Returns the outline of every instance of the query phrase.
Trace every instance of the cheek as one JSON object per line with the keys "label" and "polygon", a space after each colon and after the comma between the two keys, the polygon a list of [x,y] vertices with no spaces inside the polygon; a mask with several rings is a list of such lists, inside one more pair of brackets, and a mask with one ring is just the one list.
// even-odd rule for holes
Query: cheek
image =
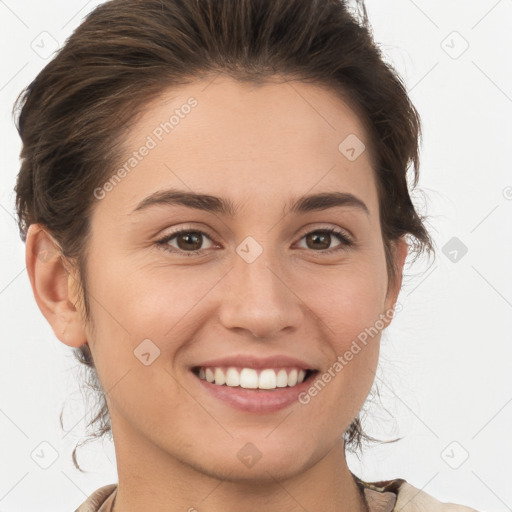
{"label": "cheek", "polygon": [[308,273],[308,279],[295,283],[294,288],[301,299],[308,308],[313,313],[321,320],[320,325],[335,348],[342,350],[350,340],[358,336],[361,331],[373,325],[379,317],[384,303],[386,286],[385,277],[378,268],[370,265],[361,265],[350,265],[320,269]]}
{"label": "cheek", "polygon": [[160,263],[142,264],[129,258],[106,256],[104,262],[96,267],[93,284],[90,288],[92,295],[99,298],[96,305],[97,318],[104,330],[119,332],[132,338],[133,344],[146,338],[162,339],[166,334],[181,326],[181,321],[198,303],[207,291],[212,288],[219,279],[217,275],[201,269],[201,265],[176,267]]}
{"label": "cheek", "polygon": [[[203,325],[205,307],[200,305],[201,300],[219,281],[222,274],[202,271],[199,266],[186,268],[172,269],[168,266],[136,267],[125,263],[119,258],[105,257],[105,264],[97,267],[89,289],[91,296],[91,312],[95,327],[95,339],[91,339],[91,346],[102,385],[108,390],[123,378],[123,394],[128,393],[131,405],[145,403],[144,395],[148,390],[158,396],[179,393],[179,387],[166,371],[174,373],[179,360],[177,356],[182,346],[186,346],[187,340],[194,339],[196,329]],[[133,388],[128,382],[133,382]]]}
{"label": "cheek", "polygon": [[[342,429],[347,427],[350,422],[357,414],[371,388],[378,363],[381,333],[386,324],[382,319],[385,290],[385,282],[381,276],[370,267],[362,268],[347,267],[333,270],[329,276],[318,273],[297,293],[307,305],[316,329],[321,329],[321,336],[325,340],[324,350],[329,361],[317,378],[317,384],[311,387],[303,402],[308,402],[312,415],[322,415],[322,404],[329,403],[333,404],[332,414],[338,419],[332,423]],[[321,399],[316,399],[316,395],[322,395]]]}

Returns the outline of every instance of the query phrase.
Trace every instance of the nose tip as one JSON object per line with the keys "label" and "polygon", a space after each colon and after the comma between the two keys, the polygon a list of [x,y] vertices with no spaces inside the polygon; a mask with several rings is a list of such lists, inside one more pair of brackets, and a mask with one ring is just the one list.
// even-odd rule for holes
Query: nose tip
{"label": "nose tip", "polygon": [[294,294],[284,282],[283,278],[270,268],[262,258],[250,264],[239,264],[230,274],[229,281],[224,282],[223,294],[219,303],[220,319],[225,328],[232,329],[239,331],[244,330],[255,339],[269,339],[274,338],[282,332],[297,329],[303,320],[303,311]]}

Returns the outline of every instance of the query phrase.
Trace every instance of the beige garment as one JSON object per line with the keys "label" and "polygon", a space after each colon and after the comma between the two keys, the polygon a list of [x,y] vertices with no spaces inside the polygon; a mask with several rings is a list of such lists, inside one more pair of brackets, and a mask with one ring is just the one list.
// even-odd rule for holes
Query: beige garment
{"label": "beige garment", "polygon": [[363,488],[371,512],[479,512],[474,509],[461,505],[450,503],[444,503],[437,500],[427,493],[415,487],[403,479],[395,479],[386,481],[372,482],[364,482],[355,475],[353,475],[356,481]]}
{"label": "beige garment", "polygon": [[[355,478],[364,494],[369,506],[370,512],[478,512],[474,509],[461,505],[449,503],[442,503],[423,491],[418,489],[402,479],[376,482],[365,482],[356,477]],[[88,499],[77,508],[74,512],[111,512],[117,490],[117,484],[110,484],[96,490]]]}
{"label": "beige garment", "polygon": [[117,484],[109,484],[98,489],[89,496],[74,512],[111,512],[113,503],[117,492]]}

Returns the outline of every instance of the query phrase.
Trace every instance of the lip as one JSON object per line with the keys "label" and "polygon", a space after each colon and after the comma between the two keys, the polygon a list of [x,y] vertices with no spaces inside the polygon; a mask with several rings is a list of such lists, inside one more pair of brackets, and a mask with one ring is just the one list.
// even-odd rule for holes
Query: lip
{"label": "lip", "polygon": [[[241,411],[262,414],[275,412],[285,408],[298,401],[298,395],[307,389],[318,372],[318,369],[302,360],[285,355],[276,355],[264,357],[259,357],[251,355],[238,354],[227,357],[208,360],[196,364],[190,367],[192,377],[210,397],[213,396],[221,402]],[[294,368],[311,371],[307,379],[293,387],[276,388],[272,390],[248,389],[215,384],[199,378],[196,371],[201,367],[226,367],[262,369]]]}
{"label": "lip", "polygon": [[224,385],[217,385],[201,379],[191,371],[192,376],[207,394],[236,409],[246,412],[262,414],[267,414],[276,412],[289,406],[298,401],[298,395],[310,387],[313,380],[318,372],[312,373],[308,378],[298,385],[291,387],[277,388],[273,390],[250,389],[246,389],[238,387],[231,387]]}
{"label": "lip", "polygon": [[233,356],[211,360],[199,363],[193,366],[193,368],[206,367],[227,367],[250,368],[258,369],[273,368],[283,368],[291,367],[305,370],[317,370],[314,367],[299,359],[283,355],[268,356],[264,358],[248,355],[237,355]]}

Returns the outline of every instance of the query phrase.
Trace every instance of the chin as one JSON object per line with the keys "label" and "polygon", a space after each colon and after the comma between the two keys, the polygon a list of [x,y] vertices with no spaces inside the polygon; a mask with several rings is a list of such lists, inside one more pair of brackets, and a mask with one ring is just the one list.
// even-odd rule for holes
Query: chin
{"label": "chin", "polygon": [[198,471],[214,478],[237,483],[249,482],[253,485],[259,482],[267,484],[280,480],[285,480],[293,477],[303,472],[320,460],[322,455],[315,457],[314,453],[308,454],[308,450],[299,439],[295,445],[284,447],[278,435],[272,442],[261,435],[260,441],[256,440],[252,442],[245,439],[230,440],[230,446],[220,450],[216,453],[212,453],[211,447],[205,447],[203,453],[205,454],[203,460],[188,461],[189,465]]}
{"label": "chin", "polygon": [[259,483],[263,485],[289,479],[303,472],[306,468],[295,459],[294,464],[286,464],[279,456],[279,454],[275,454],[271,457],[266,457],[266,461],[264,456],[252,466],[240,463],[240,461],[227,460],[212,466],[194,466],[195,469],[211,477],[229,482],[238,483],[242,483],[246,482],[252,486],[256,485]]}

